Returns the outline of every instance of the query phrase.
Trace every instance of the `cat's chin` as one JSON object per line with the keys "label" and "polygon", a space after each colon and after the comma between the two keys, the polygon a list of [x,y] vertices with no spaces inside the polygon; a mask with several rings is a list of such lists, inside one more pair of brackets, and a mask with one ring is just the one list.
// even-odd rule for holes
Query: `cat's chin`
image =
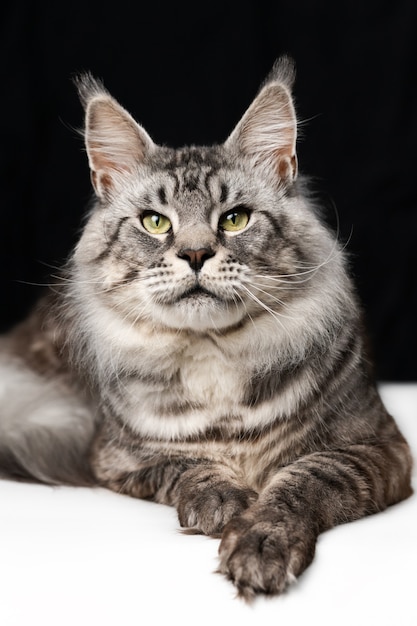
{"label": "cat's chin", "polygon": [[181,330],[187,329],[197,332],[202,332],[224,330],[240,324],[245,316],[245,308],[234,303],[232,304],[214,298],[207,294],[199,294],[198,296],[192,292],[173,304],[165,305],[157,305],[155,312],[156,316],[162,324],[172,329]]}

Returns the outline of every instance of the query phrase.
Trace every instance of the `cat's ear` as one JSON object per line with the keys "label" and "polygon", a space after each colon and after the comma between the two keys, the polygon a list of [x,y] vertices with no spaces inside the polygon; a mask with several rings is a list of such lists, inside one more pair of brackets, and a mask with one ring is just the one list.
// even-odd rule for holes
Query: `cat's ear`
{"label": "cat's ear", "polygon": [[134,171],[138,164],[142,162],[148,153],[152,152],[156,147],[152,140],[146,132],[132,117],[105,89],[101,83],[88,74],[84,74],[76,79],[79,95],[85,109],[85,126],[84,135],[91,173],[92,183],[96,192],[99,197],[106,197],[113,190],[126,174]]}
{"label": "cat's ear", "polygon": [[255,166],[265,166],[283,182],[290,182],[296,179],[297,173],[296,140],[297,136],[297,120],[291,92],[295,74],[293,62],[286,56],[277,61],[256,97],[225,143],[226,148],[237,150],[242,154],[250,158]]}

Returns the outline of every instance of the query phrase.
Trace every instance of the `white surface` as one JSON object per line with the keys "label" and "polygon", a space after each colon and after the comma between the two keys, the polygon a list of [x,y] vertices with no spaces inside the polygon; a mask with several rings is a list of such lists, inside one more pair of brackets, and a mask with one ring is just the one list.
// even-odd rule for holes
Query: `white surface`
{"label": "white surface", "polygon": [[[334,529],[322,535],[319,541],[315,561],[303,577],[283,596],[271,599],[259,598],[252,607],[235,598],[233,586],[214,571],[217,565],[218,540],[197,536],[188,536],[180,534],[175,511],[167,507],[118,495],[101,489],[57,488],[0,481],[0,626],[66,626],[201,625],[278,625],[293,626],[315,624],[322,626],[417,626],[417,495],[381,514]],[[417,384],[399,385],[382,385],[381,390],[387,406],[394,415],[417,456]],[[414,487],[417,492],[417,473],[414,469]]]}

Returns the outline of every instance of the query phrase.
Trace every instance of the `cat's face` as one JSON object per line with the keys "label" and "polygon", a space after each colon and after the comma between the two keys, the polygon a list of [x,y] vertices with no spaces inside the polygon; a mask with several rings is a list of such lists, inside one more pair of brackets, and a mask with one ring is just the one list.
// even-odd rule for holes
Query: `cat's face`
{"label": "cat's face", "polygon": [[286,196],[285,188],[273,189],[243,166],[226,159],[221,149],[191,149],[176,153],[174,163],[169,151],[164,151],[148,166],[142,166],[138,174],[125,178],[123,190],[91,218],[84,243],[95,260],[88,269],[96,283],[104,288],[103,296],[128,319],[155,319],[171,327],[201,329],[230,327],[248,315],[255,316],[264,309],[260,302],[275,311],[281,309],[280,298],[288,299],[299,272],[299,254],[293,236],[294,224],[285,217],[295,202]]}
{"label": "cat's face", "polygon": [[277,79],[267,84],[224,145],[208,148],[188,148],[173,150],[156,146],[143,129],[107,94],[90,80],[82,85],[87,106],[86,142],[98,205],[89,220],[75,255],[80,281],[90,285],[103,304],[117,311],[131,324],[145,320],[173,328],[201,331],[230,328],[267,310],[273,315],[284,315],[289,302],[300,293],[312,268],[319,262],[316,246],[311,242],[312,233],[320,229],[313,215],[297,197],[294,181],[296,173],[295,146],[296,121],[288,87]]}

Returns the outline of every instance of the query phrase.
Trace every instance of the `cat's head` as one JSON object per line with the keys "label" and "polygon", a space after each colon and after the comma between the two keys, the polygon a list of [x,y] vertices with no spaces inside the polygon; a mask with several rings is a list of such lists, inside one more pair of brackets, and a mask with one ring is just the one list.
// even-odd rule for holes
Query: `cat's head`
{"label": "cat's head", "polygon": [[220,330],[254,319],[267,311],[276,316],[285,315],[289,303],[310,287],[311,280],[331,248],[330,238],[298,190],[296,148],[297,122],[292,97],[293,65],[288,59],[282,59],[276,64],[251,105],[224,144],[210,147],[190,147],[176,150],[156,145],[147,133],[98,81],[85,74],[78,81],[80,95],[86,111],[85,139],[93,184],[97,200],[74,256],[75,277],[106,307],[118,312],[132,325],[145,320],[164,326],[197,331]]}

